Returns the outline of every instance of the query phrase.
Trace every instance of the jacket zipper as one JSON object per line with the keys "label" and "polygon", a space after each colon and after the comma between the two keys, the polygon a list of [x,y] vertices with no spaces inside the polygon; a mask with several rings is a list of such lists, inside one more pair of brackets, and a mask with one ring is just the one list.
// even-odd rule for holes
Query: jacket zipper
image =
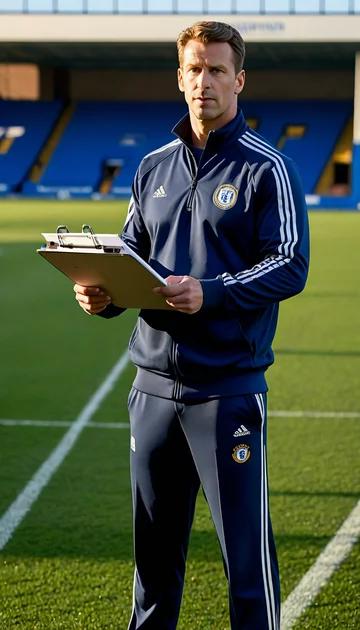
{"label": "jacket zipper", "polygon": [[190,211],[192,210],[192,206],[195,192],[197,184],[197,180],[198,179],[194,178],[191,185],[190,192],[188,196],[186,208]]}
{"label": "jacket zipper", "polygon": [[192,181],[190,191],[187,199],[186,208],[189,211],[191,211],[196,188],[198,180],[197,178],[198,176],[198,166],[194,157],[191,151],[192,150],[189,150],[193,164],[194,168],[193,170],[194,176],[193,174]]}
{"label": "jacket zipper", "polygon": [[172,346],[171,353],[175,376],[175,380],[173,392],[173,395],[175,399],[180,399],[181,397],[182,385],[179,378],[177,360],[177,356],[178,348],[177,344],[173,341],[172,342]]}

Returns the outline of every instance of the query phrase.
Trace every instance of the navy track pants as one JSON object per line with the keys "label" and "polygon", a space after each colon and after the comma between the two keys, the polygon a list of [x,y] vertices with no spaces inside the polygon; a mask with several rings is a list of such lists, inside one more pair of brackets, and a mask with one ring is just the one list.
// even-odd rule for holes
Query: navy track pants
{"label": "navy track pants", "polygon": [[[196,497],[201,483],[212,515],[222,552],[226,576],[228,580],[231,630],[279,630],[280,593],[278,567],[268,508],[266,449],[266,394],[250,394],[234,397],[226,397],[189,404],[149,395],[132,388],[129,397],[129,410],[131,426],[131,472],[134,524],[135,571],[133,610],[128,630],[176,630],[182,594],[189,535],[193,519]],[[203,624],[204,630],[211,627],[210,619]]]}

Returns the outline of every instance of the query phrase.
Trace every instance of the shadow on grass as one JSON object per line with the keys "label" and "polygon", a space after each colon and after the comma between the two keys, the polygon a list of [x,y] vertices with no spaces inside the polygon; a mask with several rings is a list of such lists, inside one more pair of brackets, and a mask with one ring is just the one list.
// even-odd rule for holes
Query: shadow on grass
{"label": "shadow on grass", "polygon": [[[67,558],[71,559],[80,558],[86,559],[95,558],[98,562],[111,560],[132,561],[133,556],[131,531],[115,531],[114,529],[98,528],[94,531],[87,530],[76,532],[66,527],[55,530],[48,530],[45,526],[36,531],[23,527],[16,538],[9,542],[7,546],[3,551],[3,559],[6,560],[6,556],[12,557],[53,558]],[[189,559],[193,561],[210,562],[221,561],[220,547],[214,530],[205,531],[193,530],[189,549]],[[330,539],[326,536],[287,534],[280,533],[275,536],[279,550],[296,547],[298,553],[300,549],[306,550],[310,547],[322,549]]]}
{"label": "shadow on grass", "polygon": [[359,499],[359,492],[323,491],[317,490],[313,492],[308,490],[304,491],[299,490],[270,490],[270,496],[299,497],[313,498],[317,497],[334,498],[332,497],[341,498],[350,498]]}
{"label": "shadow on grass", "polygon": [[319,549],[319,553],[324,548],[331,539],[331,535],[298,534],[276,533],[275,531],[275,536],[277,548],[280,553],[288,549],[292,550],[296,549],[296,556],[302,551],[307,551],[311,548]]}

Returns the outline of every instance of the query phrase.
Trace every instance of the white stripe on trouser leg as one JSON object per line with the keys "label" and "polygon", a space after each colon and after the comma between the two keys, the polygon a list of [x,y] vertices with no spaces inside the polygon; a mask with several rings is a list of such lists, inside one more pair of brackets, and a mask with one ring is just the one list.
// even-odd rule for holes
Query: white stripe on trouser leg
{"label": "white stripe on trouser leg", "polygon": [[[276,622],[276,613],[274,597],[274,590],[272,577],[269,544],[269,534],[268,530],[269,522],[268,490],[267,469],[267,464],[266,447],[263,443],[263,456],[264,476],[263,480],[264,488],[265,510],[264,509],[265,540],[266,552],[267,572],[270,591],[270,599],[274,629],[277,627]],[[265,411],[265,405],[262,394],[259,395],[262,403],[263,415],[263,435],[264,433]]]}
{"label": "white stripe on trouser leg", "polygon": [[262,420],[261,429],[261,557],[264,591],[266,603],[268,622],[268,626],[269,630],[272,630],[271,614],[267,581],[266,577],[265,556],[264,533],[264,499],[263,470],[263,431],[264,419],[262,406],[262,402],[259,397],[259,395],[255,394],[256,402],[257,402]]}
{"label": "white stripe on trouser leg", "polygon": [[266,463],[266,456],[264,440],[265,410],[264,403],[261,394],[254,394],[260,411],[262,420],[261,429],[261,553],[264,590],[266,602],[268,621],[268,626],[269,630],[276,630],[275,604],[274,599],[274,591],[272,579],[269,548],[268,537],[268,507],[267,486]]}
{"label": "white stripe on trouser leg", "polygon": [[267,612],[269,630],[273,630],[272,624],[268,584],[266,572],[265,555],[265,543],[264,536],[265,538],[264,517],[264,485],[263,481],[264,477],[264,469],[263,446],[264,415],[263,410],[262,401],[259,395],[255,395],[256,400],[259,407],[260,413],[262,419],[261,428],[261,556],[263,580]]}

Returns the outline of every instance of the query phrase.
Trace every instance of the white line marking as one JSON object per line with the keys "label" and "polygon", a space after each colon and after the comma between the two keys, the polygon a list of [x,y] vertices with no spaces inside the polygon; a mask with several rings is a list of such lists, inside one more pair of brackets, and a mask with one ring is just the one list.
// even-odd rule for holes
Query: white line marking
{"label": "white line marking", "polygon": [[282,619],[281,630],[289,630],[301,615],[311,604],[315,598],[349,554],[360,535],[360,500],[344,522],[335,535],[320,554],[315,562],[288,597],[285,602],[282,609]]}
{"label": "white line marking", "polygon": [[[267,416],[278,418],[307,418],[330,419],[349,419],[360,418],[360,412],[355,411],[351,412],[340,411],[334,412],[330,411],[292,410],[270,410]],[[0,426],[23,426],[46,427],[69,427],[75,423],[70,421],[52,420],[20,419],[0,419]],[[86,427],[110,429],[129,429],[129,423],[113,422],[88,422]]]}
{"label": "white line marking", "polygon": [[[68,431],[55,449],[0,520],[0,550],[4,547],[45,486],[71,449],[82,430],[85,426],[90,427],[112,429],[128,429],[129,425],[125,423],[98,423],[89,421],[103,400],[112,388],[115,382],[127,365],[127,354],[124,354],[119,360],[96,393],[73,423],[67,421],[23,420],[0,419],[0,425],[12,426],[70,427]],[[282,606],[282,617],[281,630],[289,630],[312,602],[337,569],[347,557],[360,535],[360,500],[338,531],[322,552],[309,570],[303,577]],[[268,413],[272,416],[277,417],[360,418],[360,412],[348,412],[276,410]]]}
{"label": "white line marking", "polygon": [[273,411],[269,410],[268,415],[273,417],[306,418],[340,418],[344,419],[349,418],[360,418],[360,412],[356,411],[351,412],[341,411],[319,411],[315,410],[313,411],[309,410],[305,411],[289,410],[288,411],[284,410]]}
{"label": "white line marking", "polygon": [[[16,419],[0,419],[0,426],[25,426],[45,428],[54,428],[63,427],[67,428],[72,426],[75,423],[71,421],[49,420]],[[87,422],[86,428],[122,429],[126,429],[130,428],[129,423],[113,422]]]}
{"label": "white line marking", "polygon": [[48,483],[67,455],[71,450],[83,429],[113,387],[117,379],[126,368],[128,361],[128,356],[126,351],[120,358],[106,377],[101,385],[83,409],[77,418],[52,452],[1,518],[0,521],[0,550],[4,547],[12,536],[16,529],[39,496],[41,492]]}

